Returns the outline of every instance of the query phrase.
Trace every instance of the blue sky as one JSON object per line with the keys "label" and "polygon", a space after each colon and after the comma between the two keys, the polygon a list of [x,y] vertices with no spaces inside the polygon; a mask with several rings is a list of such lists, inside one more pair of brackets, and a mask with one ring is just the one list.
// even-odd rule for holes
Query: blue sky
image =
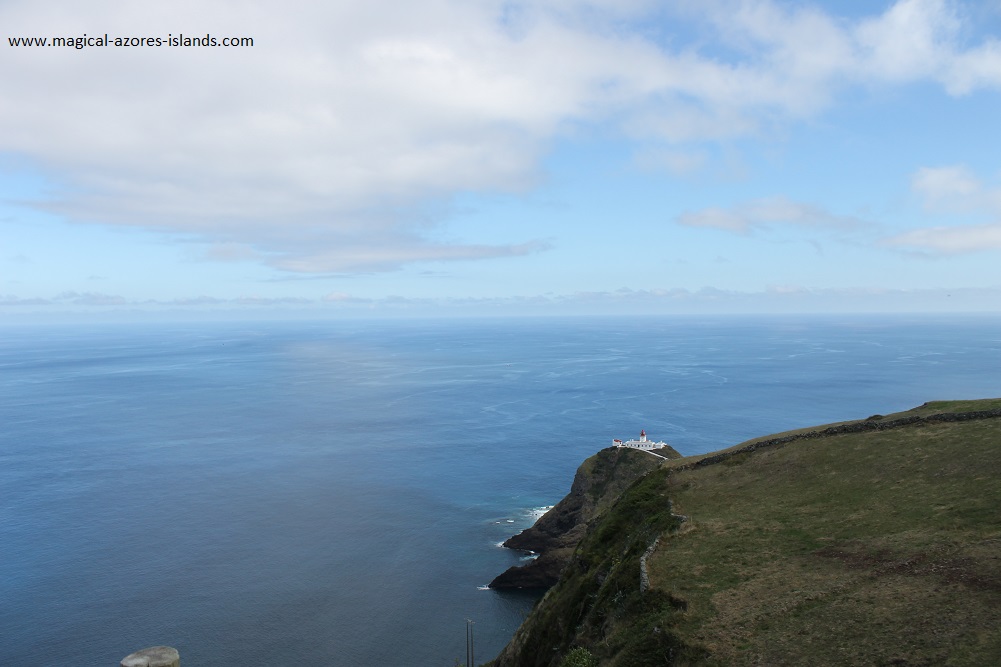
{"label": "blue sky", "polygon": [[[798,2],[706,0],[541,0],[523,3],[494,0],[176,2],[160,7],[113,1],[12,1],[0,4],[0,90],[0,317],[11,320],[77,312],[96,316],[221,314],[302,316],[788,312],[999,312],[1001,302],[1001,1]],[[8,37],[82,35],[211,35],[254,37],[254,47],[16,47]]]}

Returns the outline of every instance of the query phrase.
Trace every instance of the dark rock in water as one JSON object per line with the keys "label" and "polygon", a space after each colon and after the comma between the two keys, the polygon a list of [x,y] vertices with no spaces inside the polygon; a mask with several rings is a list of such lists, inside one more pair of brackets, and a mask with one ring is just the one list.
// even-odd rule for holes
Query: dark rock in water
{"label": "dark rock in water", "polygon": [[[588,524],[612,504],[631,483],[663,462],[662,458],[637,449],[612,447],[603,450],[586,460],[577,471],[569,494],[543,516],[531,527],[505,541],[502,545],[508,548],[539,553],[539,557],[526,565],[512,567],[491,581],[490,587],[496,589],[535,588],[548,588],[555,584],[587,530]],[[680,455],[671,449],[661,454],[674,458]]]}
{"label": "dark rock in water", "polygon": [[490,583],[490,587],[496,589],[541,589],[548,588],[556,583],[569,557],[559,552],[549,552],[523,566],[513,566],[497,577]]}

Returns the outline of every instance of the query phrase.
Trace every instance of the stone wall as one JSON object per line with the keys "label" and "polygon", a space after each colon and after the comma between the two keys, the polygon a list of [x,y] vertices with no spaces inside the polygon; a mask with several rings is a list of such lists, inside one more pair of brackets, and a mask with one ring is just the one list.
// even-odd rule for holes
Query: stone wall
{"label": "stone wall", "polygon": [[954,413],[944,413],[925,416],[912,416],[889,420],[871,418],[864,420],[786,436],[757,441],[740,448],[707,456],[694,462],[678,466],[673,469],[680,471],[719,463],[737,455],[773,446],[782,445],[799,440],[819,438],[842,434],[881,431],[917,424],[928,423],[957,422],[996,418],[1001,417],[1001,409]]}

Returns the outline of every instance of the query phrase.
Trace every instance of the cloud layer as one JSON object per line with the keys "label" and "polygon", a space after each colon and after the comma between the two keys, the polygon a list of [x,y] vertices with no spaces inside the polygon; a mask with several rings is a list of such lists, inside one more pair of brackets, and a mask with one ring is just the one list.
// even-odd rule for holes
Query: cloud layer
{"label": "cloud layer", "polygon": [[[1001,86],[1001,45],[996,39],[968,40],[962,6],[942,0],[901,0],[876,17],[846,21],[814,8],[757,0],[678,3],[670,11],[649,0],[552,0],[541,2],[426,0],[404,3],[389,0],[181,1],[159,6],[120,0],[30,2],[17,0],[0,5],[0,21],[9,35],[41,36],[205,34],[254,37],[253,48],[7,48],[0,75],[4,93],[0,106],[0,152],[20,157],[50,176],[49,195],[32,203],[72,220],[159,229],[211,244],[210,259],[255,260],[289,272],[354,272],[391,270],[407,263],[514,256],[546,249],[547,242],[524,237],[493,245],[463,243],[461,225],[453,223],[447,243],[436,233],[449,198],[462,192],[525,192],[540,182],[540,161],[555,139],[585,126],[604,124],[649,145],[679,147],[766,132],[775,122],[814,116],[850,87],[933,81],[953,96]],[[785,222],[839,224],[845,221],[791,202],[776,200],[738,210],[694,213],[683,222],[746,232],[769,218]],[[675,24],[712,39],[660,38],[648,26]]]}
{"label": "cloud layer", "polygon": [[275,298],[248,296],[224,299],[206,296],[160,300],[130,300],[120,296],[97,293],[63,293],[50,298],[23,299],[0,294],[0,307],[5,317],[41,318],[69,313],[83,315],[100,313],[139,318],[181,312],[191,315],[223,318],[262,311],[281,312],[283,316],[322,317],[396,317],[414,314],[503,316],[529,314],[542,316],[567,315],[761,313],[850,313],[927,312],[930,303],[940,312],[995,312],[1001,287],[912,289],[835,288],[819,289],[796,285],[782,285],[756,291],[721,290],[709,287],[698,289],[673,288],[580,292],[556,295],[491,298],[410,298],[395,296],[374,299],[337,292],[318,298]]}

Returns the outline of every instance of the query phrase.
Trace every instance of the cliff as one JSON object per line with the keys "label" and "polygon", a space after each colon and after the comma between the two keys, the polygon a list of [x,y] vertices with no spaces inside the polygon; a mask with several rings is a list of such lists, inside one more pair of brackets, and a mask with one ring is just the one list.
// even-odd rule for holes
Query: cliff
{"label": "cliff", "polygon": [[938,665],[997,665],[1001,656],[1001,418],[1001,399],[928,403],[908,412],[766,436],[713,454],[665,462],[638,473],[606,450],[585,462],[559,512],[515,543],[568,552],[557,583],[543,597],[492,666],[497,667],[558,667],[573,652],[574,663],[629,667],[649,665]]}
{"label": "cliff", "polygon": [[671,446],[658,450],[656,455],[635,449],[610,447],[587,459],[578,469],[568,495],[544,515],[530,528],[504,542],[504,547],[537,553],[538,557],[527,565],[511,567],[492,581],[489,587],[497,589],[530,588],[547,588],[555,584],[591,522],[611,505],[632,482],[657,467],[667,459],[681,458]]}

